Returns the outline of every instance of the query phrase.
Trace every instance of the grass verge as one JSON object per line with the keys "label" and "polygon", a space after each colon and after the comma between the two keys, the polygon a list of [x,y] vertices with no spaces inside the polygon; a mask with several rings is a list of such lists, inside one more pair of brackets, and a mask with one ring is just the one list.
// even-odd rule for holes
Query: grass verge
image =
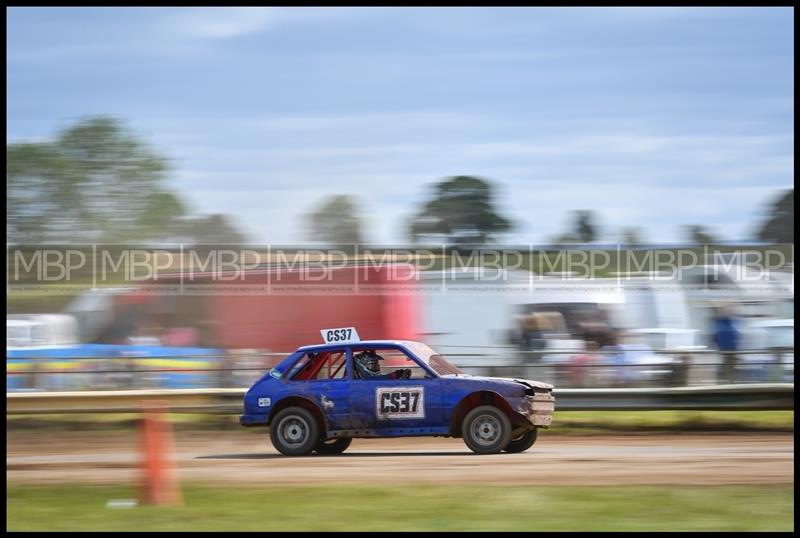
{"label": "grass verge", "polygon": [[7,531],[193,530],[202,531],[395,530],[516,530],[717,531],[793,530],[793,489],[791,484],[767,486],[704,486],[682,487],[652,486],[541,487],[508,485],[508,487],[422,486],[380,487],[354,486],[282,486],[278,488],[226,488],[198,485],[183,485],[184,505],[174,507],[106,508],[108,500],[136,498],[136,490],[122,486],[18,486],[11,484],[7,486]]}
{"label": "grass verge", "polygon": [[794,412],[790,410],[770,411],[690,411],[667,410],[663,411],[572,411],[556,412],[549,434],[568,434],[572,433],[581,434],[617,432],[632,433],[641,432],[645,433],[685,431],[698,432],[794,432]]}

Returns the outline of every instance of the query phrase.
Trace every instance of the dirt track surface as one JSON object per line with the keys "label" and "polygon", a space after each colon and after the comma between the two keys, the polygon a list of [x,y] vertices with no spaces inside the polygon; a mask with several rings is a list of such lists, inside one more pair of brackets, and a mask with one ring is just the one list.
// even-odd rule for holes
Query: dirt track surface
{"label": "dirt track surface", "polygon": [[[713,435],[693,434],[673,435],[559,436],[541,432],[537,443],[525,454],[473,455],[460,439],[424,438],[379,439],[356,439],[344,455],[286,458],[273,448],[266,435],[248,432],[177,433],[175,457],[181,480],[249,485],[349,483],[379,485],[402,483],[540,484],[545,485],[701,484],[793,483],[794,445],[793,434],[771,434]],[[136,433],[88,432],[7,432],[7,481],[15,483],[47,483],[70,482],[109,483],[133,482],[141,476],[140,442]]]}

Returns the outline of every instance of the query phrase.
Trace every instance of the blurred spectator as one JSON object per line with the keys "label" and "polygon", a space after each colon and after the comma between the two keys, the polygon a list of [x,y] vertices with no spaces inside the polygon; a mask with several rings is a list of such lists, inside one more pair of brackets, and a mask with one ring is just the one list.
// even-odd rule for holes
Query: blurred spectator
{"label": "blurred spectator", "polygon": [[591,341],[600,346],[606,345],[613,340],[612,336],[613,332],[611,328],[605,323],[601,321],[591,320],[589,321],[583,321],[579,323],[579,333],[582,339],[587,342]]}
{"label": "blurred spectator", "polygon": [[567,326],[562,313],[560,312],[554,311],[552,312],[543,312],[539,314],[543,325],[542,329],[546,336],[551,335],[559,337],[568,337],[568,333]]}
{"label": "blurred spectator", "polygon": [[599,347],[595,341],[591,340],[586,341],[586,349],[585,353],[575,355],[572,360],[572,364],[569,369],[569,375],[570,385],[577,388],[595,385],[596,377],[597,372],[593,372],[595,366],[602,363],[602,356],[597,353]]}
{"label": "blurred spectator", "polygon": [[602,345],[602,360],[605,365],[601,375],[594,378],[603,386],[621,387],[685,385],[688,365],[688,357],[682,357],[676,361],[670,356],[657,354],[648,344],[634,341],[631,334],[609,328]]}
{"label": "blurred spectator", "polygon": [[609,331],[608,337],[605,343],[601,346],[602,358],[607,370],[604,374],[607,381],[607,386],[614,387],[623,387],[626,383],[626,360],[625,353],[626,351],[622,345],[623,336],[618,331]]}
{"label": "blurred spectator", "polygon": [[722,383],[733,383],[735,380],[735,372],[737,357],[735,353],[738,349],[740,338],[740,334],[735,320],[727,308],[721,307],[716,310],[713,322],[713,340],[716,347],[722,354],[722,358],[718,374],[718,381]]}
{"label": "blurred spectator", "polygon": [[545,347],[544,334],[542,325],[544,321],[539,313],[529,313],[524,320],[524,328],[523,337],[525,349],[529,351],[540,350]]}

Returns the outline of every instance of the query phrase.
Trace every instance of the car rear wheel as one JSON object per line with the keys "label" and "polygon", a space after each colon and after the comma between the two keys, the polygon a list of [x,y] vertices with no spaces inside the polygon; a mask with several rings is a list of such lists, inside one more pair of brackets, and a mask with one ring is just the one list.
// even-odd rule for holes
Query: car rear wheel
{"label": "car rear wheel", "polygon": [[511,439],[511,424],[506,414],[496,407],[487,405],[476,407],[467,414],[462,424],[462,436],[466,445],[475,453],[484,454],[493,454],[501,452],[509,443]]}
{"label": "car rear wheel", "polygon": [[534,427],[531,431],[526,432],[515,438],[511,439],[511,440],[504,450],[510,453],[516,453],[523,452],[531,447],[537,439],[538,429]]}
{"label": "car rear wheel", "polygon": [[300,407],[290,407],[279,411],[270,425],[270,436],[273,446],[281,453],[288,456],[301,456],[310,454],[316,446],[319,440],[319,426],[313,415],[307,410]]}
{"label": "car rear wheel", "polygon": [[352,441],[352,438],[348,438],[332,438],[319,441],[315,448],[315,452],[321,455],[334,455],[343,453],[350,445]]}

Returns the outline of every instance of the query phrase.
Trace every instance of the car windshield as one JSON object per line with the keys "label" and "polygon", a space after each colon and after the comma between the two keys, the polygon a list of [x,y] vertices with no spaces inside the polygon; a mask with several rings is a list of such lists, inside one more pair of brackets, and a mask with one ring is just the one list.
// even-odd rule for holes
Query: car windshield
{"label": "car windshield", "polygon": [[418,342],[406,342],[407,345],[414,354],[427,364],[439,375],[464,374],[460,370],[441,355],[425,344]]}

